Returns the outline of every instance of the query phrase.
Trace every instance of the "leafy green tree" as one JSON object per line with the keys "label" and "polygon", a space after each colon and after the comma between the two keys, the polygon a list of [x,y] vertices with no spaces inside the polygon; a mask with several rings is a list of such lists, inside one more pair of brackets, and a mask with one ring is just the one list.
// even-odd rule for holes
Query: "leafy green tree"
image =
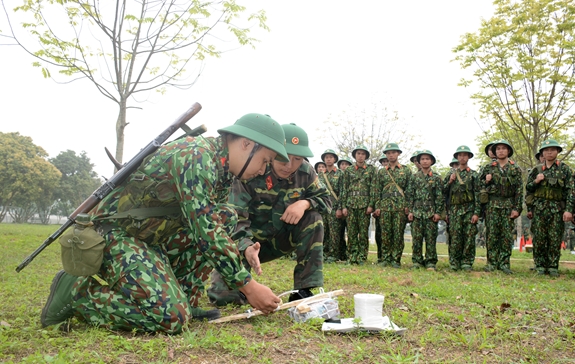
{"label": "leafy green tree", "polygon": [[460,85],[468,87],[475,82],[479,90],[471,96],[479,106],[480,114],[486,122],[484,139],[491,140],[503,137],[511,142],[515,150],[514,158],[522,167],[531,168],[536,164],[534,156],[543,140],[550,138],[559,139],[566,147],[561,157],[568,157],[573,151],[575,140],[572,135],[575,119],[573,108],[575,103],[575,4],[570,0],[494,0],[496,8],[493,18],[483,21],[477,32],[463,35],[459,44],[453,50],[462,68],[472,70],[473,78],[461,80]]}
{"label": "leafy green tree", "polygon": [[55,199],[59,201],[59,208],[67,206],[72,208],[72,210],[63,212],[68,215],[76,208],[87,198],[101,185],[101,181],[93,169],[94,166],[83,150],[78,156],[73,150],[68,150],[49,160],[60,171],[62,176],[57,189],[54,194]]}
{"label": "leafy green tree", "polygon": [[321,144],[338,151],[340,156],[351,156],[353,149],[360,144],[366,145],[370,152],[369,164],[380,166],[379,160],[387,143],[392,142],[398,143],[402,151],[401,160],[407,162],[418,145],[414,140],[413,132],[409,129],[409,124],[398,115],[397,111],[391,111],[379,102],[374,102],[367,107],[358,105],[350,105],[347,109],[336,115],[329,115],[327,120],[322,125],[321,135],[331,140],[322,140]]}
{"label": "leafy green tree", "polygon": [[[267,30],[265,12],[261,11],[245,16],[246,8],[231,0],[218,1],[140,0],[93,1],[89,0],[20,0],[20,6],[15,7],[14,12],[8,12],[4,0],[2,5],[9,21],[9,36],[28,53],[38,60],[32,64],[40,68],[44,77],[53,78],[58,82],[69,82],[81,79],[88,79],[102,95],[116,104],[119,110],[116,125],[116,160],[123,161],[124,131],[128,124],[126,112],[132,102],[145,100],[153,89],[163,94],[169,86],[186,89],[192,86],[197,78],[188,76],[195,63],[201,73],[202,64],[207,56],[219,57],[222,53],[216,46],[218,42],[226,41],[230,44],[249,45],[253,47],[256,40],[250,36],[250,28],[256,25]],[[25,44],[26,37],[16,33],[17,29],[14,24],[18,20],[27,32],[38,40],[36,45]],[[58,70],[58,76],[54,75],[50,70]]]}
{"label": "leafy green tree", "polygon": [[5,217],[7,212],[11,211],[15,219],[23,222],[28,221],[35,202],[45,198],[50,199],[60,179],[61,175],[57,168],[46,160],[47,154],[41,147],[35,145],[30,137],[23,136],[18,133],[0,133],[0,223]]}

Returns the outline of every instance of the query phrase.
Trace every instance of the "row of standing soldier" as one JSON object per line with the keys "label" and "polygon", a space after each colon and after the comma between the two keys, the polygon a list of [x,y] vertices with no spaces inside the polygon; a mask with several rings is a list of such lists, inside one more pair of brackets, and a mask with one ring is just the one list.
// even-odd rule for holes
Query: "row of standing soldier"
{"label": "row of standing soldier", "polygon": [[[510,260],[513,244],[512,231],[515,219],[521,215],[524,198],[522,172],[512,159],[513,147],[505,140],[497,140],[486,146],[485,153],[493,160],[476,171],[469,168],[468,161],[475,156],[468,147],[462,144],[454,153],[450,172],[443,179],[431,169],[437,160],[430,150],[417,151],[410,159],[419,167],[416,173],[398,162],[398,158],[402,151],[396,143],[387,144],[379,161],[384,168],[379,169],[366,163],[371,153],[364,145],[357,146],[352,153],[355,163],[342,157],[341,161],[334,150],[328,149],[321,155],[322,161],[316,164],[321,179],[331,195],[333,211],[325,217],[324,259],[328,262],[345,259],[351,264],[365,264],[369,247],[368,230],[371,216],[375,217],[376,227],[377,260],[381,266],[399,268],[404,247],[404,233],[407,222],[411,224],[413,248],[413,268],[435,269],[437,263],[436,240],[438,232],[437,223],[442,219],[448,223],[449,249],[449,265],[452,270],[471,271],[475,260],[475,239],[479,217],[484,216],[486,231],[487,263],[483,270],[490,272],[496,270],[511,274]],[[573,174],[570,167],[556,159],[562,148],[555,140],[550,139],[543,142],[536,158],[541,157],[540,164],[529,172],[526,187],[525,201],[528,208],[527,217],[532,220],[535,271],[539,274],[557,276],[564,221],[571,221],[574,204]],[[347,244],[344,237],[346,225],[348,238]],[[423,255],[423,239],[427,244]]]}

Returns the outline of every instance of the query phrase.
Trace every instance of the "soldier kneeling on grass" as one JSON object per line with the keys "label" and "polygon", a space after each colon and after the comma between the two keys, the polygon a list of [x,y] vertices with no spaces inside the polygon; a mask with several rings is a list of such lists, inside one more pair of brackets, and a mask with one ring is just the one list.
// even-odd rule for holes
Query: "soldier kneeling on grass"
{"label": "soldier kneeling on grass", "polygon": [[[297,262],[293,274],[294,280],[293,287],[297,292],[290,295],[290,301],[314,296],[310,289],[323,286],[323,241],[324,231],[321,213],[329,213],[331,206],[328,192],[309,163],[304,161],[304,157],[314,157],[308,145],[308,137],[305,131],[294,124],[286,124],[282,126],[286,136],[286,148],[289,158],[288,162],[273,161],[266,169],[264,174],[245,182],[234,181],[229,201],[238,213],[238,224],[232,236],[243,256],[243,263],[248,270],[253,269],[258,276],[263,272],[260,264],[280,258],[295,252]],[[230,290],[218,272],[214,271],[211,277],[212,284],[208,291],[209,300],[219,306],[230,304],[244,304],[245,301],[238,290]]]}

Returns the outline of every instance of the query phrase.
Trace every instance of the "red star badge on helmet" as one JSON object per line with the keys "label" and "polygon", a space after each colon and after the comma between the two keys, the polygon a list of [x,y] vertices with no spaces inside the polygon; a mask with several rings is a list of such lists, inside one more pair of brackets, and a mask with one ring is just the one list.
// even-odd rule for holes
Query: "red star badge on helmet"
{"label": "red star badge on helmet", "polygon": [[293,137],[292,140],[292,144],[296,145],[299,144],[299,138],[295,137]]}

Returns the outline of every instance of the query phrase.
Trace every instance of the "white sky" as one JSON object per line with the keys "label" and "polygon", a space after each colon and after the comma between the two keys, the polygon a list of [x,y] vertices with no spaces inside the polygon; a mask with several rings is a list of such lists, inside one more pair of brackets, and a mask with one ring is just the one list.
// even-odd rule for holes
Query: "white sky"
{"label": "white sky", "polygon": [[[271,32],[257,33],[261,42],[255,49],[245,48],[225,53],[221,59],[209,59],[199,81],[189,90],[170,89],[167,94],[147,103],[136,105],[144,109],[128,111],[128,119],[131,123],[126,130],[125,161],[130,158],[195,102],[202,104],[203,110],[187,124],[193,127],[203,123],[208,127],[208,135],[215,135],[218,128],[232,124],[239,117],[250,112],[267,113],[281,123],[294,122],[308,131],[316,162],[323,150],[329,147],[329,137],[315,131],[330,115],[337,115],[349,105],[368,105],[378,98],[391,110],[397,110],[400,117],[410,122],[416,135],[421,135],[422,146],[432,151],[443,164],[448,164],[457,145],[468,144],[475,151],[475,137],[481,132],[475,121],[478,115],[469,98],[470,91],[456,85],[465,74],[454,61],[451,49],[456,46],[462,33],[477,31],[482,18],[492,17],[493,6],[490,0],[427,0],[405,1],[374,0],[368,1],[310,0],[276,1],[238,0],[252,9],[266,8]],[[85,80],[62,86],[41,77],[39,69],[31,67],[33,59],[17,47],[0,48],[0,132],[17,131],[33,138],[34,143],[42,147],[53,157],[65,150],[86,151],[98,174],[110,177],[113,169],[104,152],[104,146],[113,151],[115,146],[116,105],[98,93],[93,85]],[[0,16],[0,30],[5,28],[5,19]]]}

